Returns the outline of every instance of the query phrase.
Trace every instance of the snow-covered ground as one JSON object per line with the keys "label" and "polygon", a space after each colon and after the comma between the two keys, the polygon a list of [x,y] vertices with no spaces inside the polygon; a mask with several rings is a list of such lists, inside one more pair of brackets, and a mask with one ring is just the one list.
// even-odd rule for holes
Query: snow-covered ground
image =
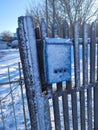
{"label": "snow-covered ground", "polygon": [[[18,65],[20,61],[19,50],[17,49],[8,49],[4,50],[0,50],[0,102],[1,100],[0,109],[0,130],[16,130],[16,126],[17,124],[17,130],[24,130],[25,128],[24,117],[23,110],[23,106],[21,90],[19,83],[19,82],[14,83],[10,85],[11,84],[2,85],[2,83],[6,83],[10,81],[15,81],[19,79],[19,69]],[[29,130],[30,126],[29,121],[29,117],[27,105],[25,90],[25,88],[23,88],[25,106],[26,116],[27,127]],[[11,90],[13,90],[12,92],[11,94]],[[16,116],[16,119],[15,118]],[[16,120],[16,123],[15,122]]]}

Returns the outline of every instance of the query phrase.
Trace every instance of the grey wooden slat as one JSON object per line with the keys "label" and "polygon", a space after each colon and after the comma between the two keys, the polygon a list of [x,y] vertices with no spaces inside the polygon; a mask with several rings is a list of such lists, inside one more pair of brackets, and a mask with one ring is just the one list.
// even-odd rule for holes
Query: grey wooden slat
{"label": "grey wooden slat", "polygon": [[92,23],[91,30],[91,38],[90,51],[90,80],[91,84],[93,82],[95,82],[95,47],[96,41],[96,37],[94,36],[96,36],[95,32],[96,34],[95,29],[95,23]]}
{"label": "grey wooden slat", "polygon": [[57,93],[53,93],[53,98],[52,96],[53,102],[53,107],[54,113],[55,127],[56,130],[61,130],[60,114],[59,105],[58,94]]}
{"label": "grey wooden slat", "polygon": [[22,63],[23,67],[23,71],[25,79],[26,90],[28,103],[29,107],[30,118],[31,124],[31,130],[45,130],[45,126],[44,111],[44,102],[43,98],[41,94],[41,85],[39,75],[38,68],[37,55],[36,42],[35,37],[34,28],[32,20],[32,18],[28,16],[24,16],[26,17],[19,17],[18,21],[19,29],[19,46],[21,58]]}
{"label": "grey wooden slat", "polygon": [[72,95],[71,93],[72,103],[72,112],[73,126],[73,130],[78,130],[78,121],[77,108],[77,96],[76,91],[73,90]]}
{"label": "grey wooden slat", "polygon": [[84,89],[88,87],[88,38],[87,40],[88,36],[87,25],[84,21],[83,28],[83,89],[84,90],[80,91],[80,109],[81,123],[81,130],[85,130],[86,129],[85,122],[85,90]]}
{"label": "grey wooden slat", "polygon": [[44,39],[48,36],[47,31],[46,23],[45,22],[43,18],[42,17],[40,26],[42,39]]}
{"label": "grey wooden slat", "polygon": [[79,40],[78,31],[78,24],[76,21],[74,24],[74,58],[75,72],[75,85],[76,89],[79,89],[80,87],[80,55],[79,57],[80,53],[79,48],[79,43],[78,38]]}
{"label": "grey wooden slat", "polygon": [[87,25],[85,22],[83,25],[83,82],[84,88],[87,88],[88,86],[88,34]]}
{"label": "grey wooden slat", "polygon": [[97,82],[98,80],[98,43],[97,45]]}
{"label": "grey wooden slat", "polygon": [[57,38],[58,36],[58,25],[56,21],[56,20],[53,21],[52,32],[52,37]]}
{"label": "grey wooden slat", "polygon": [[[75,71],[75,88],[78,89],[80,88],[80,64],[79,53],[79,49],[78,34],[78,24],[76,21],[74,24],[74,63],[75,69],[74,67]],[[73,128],[74,130],[78,130],[78,122],[77,107],[77,94],[75,90],[74,89],[71,95],[72,99],[72,114],[73,124]]]}
{"label": "grey wooden slat", "polygon": [[[56,91],[54,94],[53,92],[53,104],[54,114],[55,126],[56,130],[61,130],[60,116],[59,105],[58,95]],[[52,29],[52,36],[55,38],[59,37],[58,36],[58,25],[56,21],[54,20],[53,26]],[[60,90],[62,85],[62,83],[57,83],[57,90],[61,91]]]}
{"label": "grey wooden slat", "polygon": [[63,37],[65,38],[69,38],[69,26],[66,20],[63,22]]}
{"label": "grey wooden slat", "polygon": [[[96,24],[92,23],[91,30],[91,36],[90,51],[90,83],[94,83],[95,81],[95,42],[96,44],[95,35],[95,25]],[[88,88],[87,93],[87,97],[88,101],[87,99],[88,107],[88,129],[91,130],[92,128],[92,89],[90,88]]]}
{"label": "grey wooden slat", "polygon": [[[67,39],[69,38],[69,26],[66,20],[63,22],[63,37]],[[71,85],[71,81],[66,81],[66,89],[70,91],[72,86]]]}
{"label": "grey wooden slat", "polygon": [[87,90],[87,108],[88,122],[88,130],[92,130],[92,90],[93,89],[89,88]]}
{"label": "grey wooden slat", "polygon": [[[66,81],[66,89],[67,91],[64,91],[62,94],[63,110],[64,122],[64,124],[65,130],[70,130],[70,126],[69,117],[69,113],[68,100],[68,95],[67,90],[69,92],[70,92],[72,85],[71,86],[71,81]],[[67,22],[66,19],[63,23],[63,37],[67,39],[68,37],[69,39],[69,27]]]}
{"label": "grey wooden slat", "polygon": [[69,118],[69,114],[68,101],[68,95],[67,91],[65,91],[62,93],[62,97],[63,107],[63,112],[64,120],[64,124],[65,130],[70,130]]}
{"label": "grey wooden slat", "polygon": [[[50,108],[49,103],[47,98],[49,98],[45,96],[44,98],[44,102],[45,116],[45,129],[47,130],[51,130],[52,129],[51,126],[50,114],[49,110],[50,112],[49,106]],[[41,21],[40,27],[42,40],[43,40],[48,36],[47,31],[47,27],[45,22],[43,18]],[[41,62],[40,68],[42,79],[42,86],[43,85],[44,79],[44,70],[42,61]],[[49,85],[45,84],[46,87],[48,87],[44,89],[48,90],[47,91],[49,97],[49,92],[53,91],[51,90],[52,88],[52,84]],[[43,53],[43,45],[41,47],[41,51],[40,49],[41,53],[40,51],[41,54],[39,54],[39,60],[42,60],[43,60],[43,57],[41,57],[41,59],[40,58],[40,56],[43,56],[42,53]],[[43,42],[41,43],[43,44]],[[43,87],[43,88],[45,87],[41,86]]]}
{"label": "grey wooden slat", "polygon": [[96,35],[97,47],[97,82],[98,80],[98,21],[96,24]]}
{"label": "grey wooden slat", "polygon": [[[92,57],[91,55],[92,59],[90,59],[94,61],[91,61],[91,71],[94,71],[92,75],[91,76],[91,82],[95,82],[95,78],[92,76],[95,76],[95,63],[92,62],[96,62],[95,59],[95,53],[96,39],[96,30],[95,23],[92,23],[91,34],[91,38],[92,44],[91,42],[92,46],[91,44],[92,50],[91,48],[91,53]],[[94,88],[94,129],[97,130],[98,128],[98,83],[97,83]],[[93,67],[92,65],[93,63]]]}
{"label": "grey wooden slat", "polygon": [[94,89],[94,130],[98,130],[98,83],[97,83]]}
{"label": "grey wooden slat", "polygon": [[51,124],[50,111],[49,100],[47,96],[48,95],[44,96],[44,102],[45,116],[45,130],[52,130]]}
{"label": "grey wooden slat", "polygon": [[81,126],[81,130],[86,130],[85,120],[86,122],[85,117],[85,90],[81,90],[80,93],[80,112]]}
{"label": "grey wooden slat", "polygon": [[[43,43],[41,37],[41,33],[39,27],[38,27],[34,29],[36,30],[35,31],[37,46],[37,54],[38,62],[40,77],[42,89],[42,91],[45,91],[46,89],[46,87],[44,79],[44,68],[43,63],[44,65],[43,60]],[[42,29],[41,28],[41,30],[42,30]]]}

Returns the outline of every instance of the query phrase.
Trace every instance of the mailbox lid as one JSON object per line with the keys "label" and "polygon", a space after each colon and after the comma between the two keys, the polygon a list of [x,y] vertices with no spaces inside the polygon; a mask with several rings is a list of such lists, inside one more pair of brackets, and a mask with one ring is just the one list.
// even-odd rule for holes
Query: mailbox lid
{"label": "mailbox lid", "polygon": [[59,82],[67,80],[71,80],[71,43],[70,39],[56,38],[46,38],[44,41],[44,65],[45,81],[48,83],[52,83]]}

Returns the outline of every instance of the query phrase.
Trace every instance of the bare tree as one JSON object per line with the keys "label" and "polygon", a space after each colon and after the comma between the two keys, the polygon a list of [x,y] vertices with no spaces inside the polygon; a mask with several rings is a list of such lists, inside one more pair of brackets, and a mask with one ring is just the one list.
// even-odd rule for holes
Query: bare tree
{"label": "bare tree", "polygon": [[72,27],[74,22],[77,21],[78,21],[79,25],[80,28],[81,26],[81,25],[84,21],[88,23],[90,23],[90,22],[95,20],[97,18],[98,12],[98,6],[96,4],[96,0],[45,0],[45,2],[46,4],[42,6],[43,5],[36,7],[38,8],[33,8],[33,6],[31,12],[29,9],[29,11],[32,15],[34,19],[38,22],[42,18],[46,19],[47,24],[48,22],[48,26],[50,29],[50,26],[54,19],[57,21],[58,21],[59,27],[61,31],[61,27],[62,21],[66,19],[68,22],[70,26],[71,29]]}
{"label": "bare tree", "polygon": [[[98,13],[98,6],[95,7],[95,2],[97,1],[93,0],[56,0],[55,5],[56,3],[55,7],[56,13],[55,12],[56,16],[58,13],[60,18],[60,15],[62,19],[62,17],[65,18],[68,22],[69,20],[70,25],[72,25],[74,21],[78,21],[80,24],[84,22],[82,21],[90,22],[88,21],[93,21],[91,20],[95,18],[93,17],[96,17]],[[52,2],[50,1],[49,1],[51,9],[52,7]]]}
{"label": "bare tree", "polygon": [[13,38],[12,33],[9,31],[3,31],[5,32],[1,32],[1,34],[0,35],[1,35],[3,40],[8,41],[12,40]]}

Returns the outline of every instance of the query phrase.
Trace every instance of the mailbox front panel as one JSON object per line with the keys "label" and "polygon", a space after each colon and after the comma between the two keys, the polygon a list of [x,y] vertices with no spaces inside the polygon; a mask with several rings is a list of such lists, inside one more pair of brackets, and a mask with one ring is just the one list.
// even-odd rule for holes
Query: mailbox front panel
{"label": "mailbox front panel", "polygon": [[45,77],[45,81],[48,83],[54,83],[66,80],[70,80],[71,78],[71,45],[67,40],[67,43],[65,39],[52,38],[50,39],[46,39],[44,45],[44,65]]}

